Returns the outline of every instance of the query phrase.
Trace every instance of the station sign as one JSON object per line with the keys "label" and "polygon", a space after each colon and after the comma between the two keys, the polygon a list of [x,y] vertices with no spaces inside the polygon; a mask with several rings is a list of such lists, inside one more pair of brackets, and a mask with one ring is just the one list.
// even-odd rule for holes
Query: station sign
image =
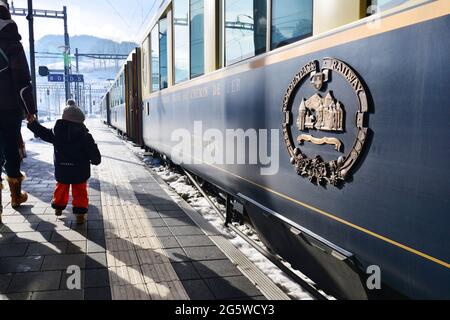
{"label": "station sign", "polygon": [[[65,75],[63,74],[49,74],[48,77],[48,81],[51,82],[64,82],[65,80]],[[68,82],[78,82],[76,83],[84,82],[84,76],[82,75],[74,74],[70,74],[72,75],[68,75],[67,78]]]}
{"label": "station sign", "polygon": [[68,77],[68,81],[71,82],[84,82],[84,76],[82,75],[76,74],[72,74],[67,76]]}
{"label": "station sign", "polygon": [[48,82],[64,82],[64,78],[65,78],[64,74],[49,74],[48,77]]}

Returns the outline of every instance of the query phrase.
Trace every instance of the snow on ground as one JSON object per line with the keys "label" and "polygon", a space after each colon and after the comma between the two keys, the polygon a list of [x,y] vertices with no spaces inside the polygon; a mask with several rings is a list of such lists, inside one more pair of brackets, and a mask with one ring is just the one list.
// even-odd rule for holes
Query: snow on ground
{"label": "snow on ground", "polygon": [[[261,270],[273,281],[283,289],[293,300],[311,300],[314,298],[308,293],[298,284],[293,281],[282,271],[244,240],[232,231],[225,227],[221,218],[212,208],[207,201],[195,187],[191,185],[187,177],[181,174],[176,172],[163,164],[160,160],[144,154],[142,149],[134,147],[130,144],[127,144],[141,159],[144,163],[156,173],[179,195],[186,201],[212,225],[220,231],[225,236]],[[253,229],[245,225],[234,224],[239,229],[262,247],[265,247]],[[213,203],[224,213],[226,207],[219,203],[216,197],[210,197]],[[297,275],[310,284],[315,285],[312,281],[300,272],[292,269]],[[286,266],[290,268],[290,266],[287,262],[283,261]]]}

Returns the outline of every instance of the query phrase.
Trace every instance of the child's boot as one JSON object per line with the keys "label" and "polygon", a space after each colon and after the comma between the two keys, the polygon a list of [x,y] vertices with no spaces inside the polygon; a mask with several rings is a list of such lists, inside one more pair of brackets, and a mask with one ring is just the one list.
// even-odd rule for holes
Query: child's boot
{"label": "child's boot", "polygon": [[63,210],[59,209],[55,209],[55,215],[58,217],[62,216]]}
{"label": "child's boot", "polygon": [[8,177],[8,181],[10,189],[11,195],[11,205],[13,208],[17,208],[28,200],[28,196],[26,192],[21,191],[22,183],[26,178],[24,174],[22,177],[18,178],[12,178]]}
{"label": "child's boot", "polygon": [[86,214],[76,214],[76,221],[78,225],[82,225],[83,224],[86,222]]}

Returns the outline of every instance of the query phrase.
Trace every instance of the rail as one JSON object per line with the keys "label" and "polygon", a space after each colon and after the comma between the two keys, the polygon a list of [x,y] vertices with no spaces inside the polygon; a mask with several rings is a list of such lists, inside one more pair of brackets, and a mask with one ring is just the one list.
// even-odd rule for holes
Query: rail
{"label": "rail", "polygon": [[[227,227],[236,233],[240,237],[248,243],[260,253],[272,262],[276,266],[281,270],[290,278],[301,286],[306,291],[312,296],[318,300],[327,300],[329,299],[318,290],[299,276],[289,268],[282,263],[281,260],[260,246],[250,238],[237,228],[231,224],[227,224]],[[184,173],[195,187],[202,195],[207,201],[215,212],[223,219],[224,223],[226,222],[226,217],[222,211],[217,207],[203,189],[189,172],[183,168],[182,169]]]}

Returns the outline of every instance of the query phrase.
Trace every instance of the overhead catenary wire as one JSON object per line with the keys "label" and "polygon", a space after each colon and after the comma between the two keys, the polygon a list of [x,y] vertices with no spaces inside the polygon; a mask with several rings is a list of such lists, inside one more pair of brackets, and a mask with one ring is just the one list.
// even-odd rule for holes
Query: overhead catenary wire
{"label": "overhead catenary wire", "polygon": [[147,19],[149,16],[153,11],[158,0],[154,0],[153,3],[153,4],[148,12],[142,20],[142,22],[138,28],[138,32],[136,34],[138,35],[140,30],[147,20]]}
{"label": "overhead catenary wire", "polygon": [[129,23],[124,18],[116,8],[110,1],[111,0],[105,0],[109,6],[113,9],[116,14],[123,22],[129,30],[129,31],[133,32],[133,31]]}

